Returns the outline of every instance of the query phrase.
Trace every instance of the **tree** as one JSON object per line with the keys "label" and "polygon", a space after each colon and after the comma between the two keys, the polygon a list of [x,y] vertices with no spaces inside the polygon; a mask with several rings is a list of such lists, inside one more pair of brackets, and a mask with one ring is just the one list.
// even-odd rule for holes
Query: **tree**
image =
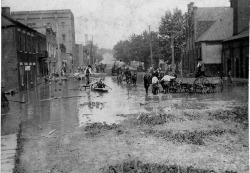
{"label": "tree", "polygon": [[159,45],[161,48],[160,50],[163,60],[168,61],[170,64],[171,60],[171,56],[172,52],[171,45],[171,39],[174,38],[174,51],[175,63],[179,62],[181,59],[181,50],[183,45],[185,41],[185,29],[186,31],[185,22],[185,15],[183,15],[181,10],[177,8],[173,10],[173,14],[169,11],[166,12],[164,17],[161,18],[161,23],[159,29]]}
{"label": "tree", "polygon": [[[142,34],[138,35],[134,34],[130,36],[128,40],[123,41],[119,41],[114,47],[114,52],[115,50],[114,56],[117,60],[121,59],[127,63],[131,61],[139,61],[144,62],[144,65],[146,69],[150,66],[151,61],[150,56],[150,37],[149,33],[145,30]],[[157,65],[159,61],[159,57],[160,55],[159,50],[158,39],[157,35],[159,34],[156,32],[151,32],[151,39],[154,64]]]}

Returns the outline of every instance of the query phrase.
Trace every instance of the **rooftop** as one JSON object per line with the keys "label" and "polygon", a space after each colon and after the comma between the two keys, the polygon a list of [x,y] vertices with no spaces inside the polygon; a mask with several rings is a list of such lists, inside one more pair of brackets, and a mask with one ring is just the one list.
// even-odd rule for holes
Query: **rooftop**
{"label": "rooftop", "polygon": [[249,37],[249,28],[243,31],[237,35],[231,37],[223,41],[230,41],[243,38]]}
{"label": "rooftop", "polygon": [[223,40],[233,35],[233,9],[229,7],[198,7],[197,10],[197,14],[196,18],[197,24],[197,38],[196,42],[203,41],[216,41]]}
{"label": "rooftop", "polygon": [[71,10],[69,9],[64,9],[60,10],[46,10],[32,11],[14,11],[10,13],[12,14],[45,14],[60,13],[68,13],[73,14]]}

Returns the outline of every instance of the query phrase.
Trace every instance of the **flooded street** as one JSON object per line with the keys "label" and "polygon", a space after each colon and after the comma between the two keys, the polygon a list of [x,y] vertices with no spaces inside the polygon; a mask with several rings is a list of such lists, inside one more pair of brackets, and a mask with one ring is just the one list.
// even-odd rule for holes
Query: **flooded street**
{"label": "flooded street", "polygon": [[141,74],[138,78],[137,85],[129,85],[124,82],[121,84],[117,84],[116,77],[106,77],[104,81],[111,88],[108,93],[97,92],[86,89],[86,90],[80,85],[84,85],[84,81],[80,81],[71,79],[68,81],[63,81],[63,85],[59,85],[56,83],[50,83],[43,84],[34,90],[21,92],[13,96],[8,96],[10,103],[10,109],[4,110],[2,112],[2,134],[9,134],[17,132],[20,122],[33,121],[39,125],[66,131],[73,128],[95,122],[105,122],[109,124],[116,123],[125,119],[115,115],[119,114],[133,114],[145,112],[158,112],[162,106],[166,107],[173,103],[179,104],[184,102],[187,103],[201,103],[206,102],[206,104],[217,102],[223,105],[226,102],[234,104],[237,103],[247,103],[248,99],[248,88],[246,85],[232,86],[225,86],[223,93],[204,94],[174,93],[165,94],[161,93],[155,96],[151,92],[147,95],[143,86]]}
{"label": "flooded street", "polygon": [[[153,95],[151,92],[146,96],[142,80],[142,74],[138,74],[137,85],[118,84],[115,77],[105,77],[104,83],[111,88],[108,93],[97,92],[81,87],[86,82],[73,79],[65,80],[61,86],[55,82],[43,84],[33,90],[19,93],[13,96],[8,96],[10,103],[10,109],[2,111],[2,135],[17,133],[19,137],[18,146],[22,151],[18,156],[21,160],[14,168],[20,172],[44,172],[43,170],[50,172],[106,172],[99,169],[106,170],[108,165],[123,164],[117,160],[128,162],[139,159],[145,163],[160,163],[177,164],[187,169],[184,165],[196,165],[195,167],[206,170],[210,169],[222,172],[229,170],[247,170],[245,163],[240,159],[247,158],[248,141],[242,139],[243,136],[247,138],[247,131],[243,132],[244,127],[230,120],[226,122],[212,118],[217,111],[229,111],[237,107],[248,106],[248,86],[244,85],[230,86],[225,86],[225,90],[221,93],[205,94],[173,93]],[[199,130],[209,138],[200,137],[199,142],[186,141],[189,137],[184,137],[180,143],[178,134],[184,135],[195,132]],[[206,154],[219,152],[227,159],[216,160],[222,164],[215,166],[215,158],[219,159],[219,155],[210,156]],[[231,145],[231,152],[227,153],[224,149],[220,150],[216,145],[226,145]],[[223,134],[228,134],[220,140],[214,137],[218,130]],[[245,147],[241,149],[237,148],[242,143]],[[179,156],[186,154],[186,159]],[[242,167],[238,166],[237,162],[241,162]],[[236,134],[241,134],[240,140]],[[229,118],[232,114],[227,112]],[[175,137],[170,137],[173,132]],[[168,152],[168,156],[163,154]],[[178,149],[178,152],[172,152]],[[234,132],[231,134],[232,128]]]}

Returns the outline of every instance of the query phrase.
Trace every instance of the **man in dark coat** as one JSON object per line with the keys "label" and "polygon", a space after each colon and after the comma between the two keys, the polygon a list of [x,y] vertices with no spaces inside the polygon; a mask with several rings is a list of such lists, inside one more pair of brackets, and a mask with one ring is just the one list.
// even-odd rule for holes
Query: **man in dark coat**
{"label": "man in dark coat", "polygon": [[144,85],[146,92],[147,95],[148,93],[148,89],[152,81],[152,76],[149,72],[148,70],[147,74],[144,75]]}

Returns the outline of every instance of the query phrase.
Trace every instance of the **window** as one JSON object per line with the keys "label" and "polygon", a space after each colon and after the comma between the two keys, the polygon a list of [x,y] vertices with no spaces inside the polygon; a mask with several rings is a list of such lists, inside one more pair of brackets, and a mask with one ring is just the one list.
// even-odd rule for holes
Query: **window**
{"label": "window", "polygon": [[31,28],[32,28],[36,27],[36,23],[27,23],[27,26]]}
{"label": "window", "polygon": [[27,36],[24,32],[24,51],[27,51]]}
{"label": "window", "polygon": [[46,27],[51,28],[51,23],[47,23],[46,26]]}
{"label": "window", "polygon": [[19,30],[17,33],[17,40],[18,50],[20,50],[21,52],[22,48],[22,41],[21,37],[22,39],[21,35],[21,31]]}
{"label": "window", "polygon": [[63,41],[66,41],[66,35],[64,33],[62,36]]}
{"label": "window", "polygon": [[65,23],[66,22],[61,22],[62,29],[63,27],[64,29]]}
{"label": "window", "polygon": [[30,33],[27,33],[26,38],[26,51],[29,52],[30,52]]}
{"label": "window", "polygon": [[34,35],[32,33],[31,38],[31,52],[34,53],[35,53],[35,47],[34,44],[35,46],[34,39]]}
{"label": "window", "polygon": [[50,43],[48,43],[48,49],[47,47],[48,52],[48,56],[50,56]]}
{"label": "window", "polygon": [[38,40],[37,45],[37,52],[40,53],[41,51],[40,42]]}

